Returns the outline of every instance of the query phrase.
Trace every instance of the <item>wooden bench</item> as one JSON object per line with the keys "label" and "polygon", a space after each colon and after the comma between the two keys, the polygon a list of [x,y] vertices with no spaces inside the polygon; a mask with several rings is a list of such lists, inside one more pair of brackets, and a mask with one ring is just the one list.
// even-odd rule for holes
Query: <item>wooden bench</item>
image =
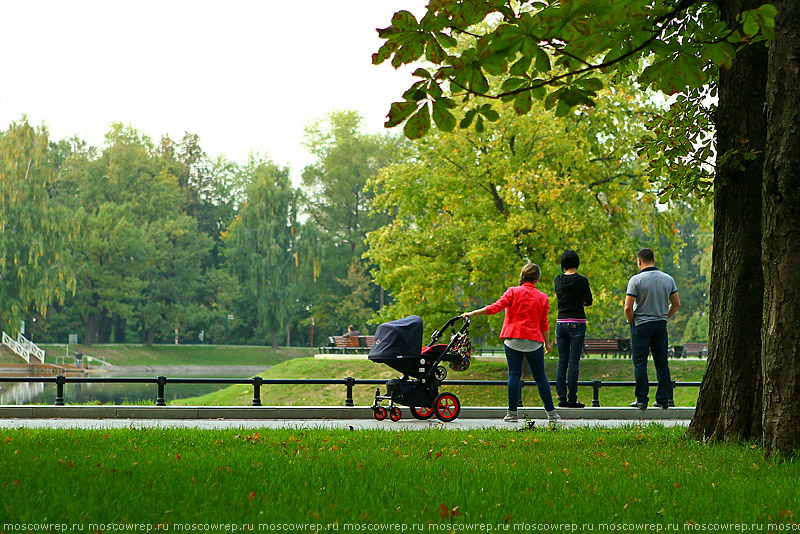
{"label": "wooden bench", "polygon": [[699,358],[707,357],[708,353],[708,343],[684,343],[682,351],[682,357],[701,357]]}
{"label": "wooden bench", "polygon": [[318,347],[321,354],[349,353],[368,354],[374,340],[374,336],[328,336],[328,346]]}
{"label": "wooden bench", "polygon": [[616,357],[622,355],[627,355],[630,351],[621,346],[620,340],[627,342],[626,346],[629,347],[629,343],[627,340],[609,339],[584,339],[584,354],[599,354],[606,358],[610,354]]}

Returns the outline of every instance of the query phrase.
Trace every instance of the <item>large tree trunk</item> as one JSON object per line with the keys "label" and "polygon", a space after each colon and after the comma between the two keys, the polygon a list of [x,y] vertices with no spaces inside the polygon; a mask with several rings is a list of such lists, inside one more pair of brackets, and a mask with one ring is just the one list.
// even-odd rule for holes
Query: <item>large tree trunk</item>
{"label": "large tree trunk", "polygon": [[[762,44],[747,47],[737,54],[731,69],[720,72],[719,89],[719,104],[716,117],[718,159],[715,180],[715,212],[708,365],[700,392],[695,415],[688,430],[689,435],[701,439],[724,441],[734,439],[761,439],[761,351],[760,318],[762,313],[763,281],[761,263],[761,206],[763,154],[766,138],[766,117],[764,111],[767,52]],[[719,4],[724,20],[731,26],[741,11],[758,7],[762,0],[720,0]],[[745,162],[741,156],[730,157],[731,152],[757,151],[758,157]]]}
{"label": "large tree trunk", "polygon": [[112,326],[112,322],[110,317],[105,312],[100,320],[98,334],[98,343],[106,344],[110,343],[111,338]]}
{"label": "large tree trunk", "polygon": [[83,344],[86,345],[91,345],[97,343],[101,322],[104,315],[104,311],[91,312],[87,318],[85,329]]}
{"label": "large tree trunk", "polygon": [[764,446],[769,453],[789,453],[800,448],[800,317],[800,278],[797,271],[800,266],[800,7],[797,0],[782,0],[775,3],[779,11],[776,21],[776,36],[770,47],[767,92],[767,116],[769,124],[764,170],[763,199],[763,267],[766,292],[763,313],[763,370],[764,376],[763,399],[763,430]]}

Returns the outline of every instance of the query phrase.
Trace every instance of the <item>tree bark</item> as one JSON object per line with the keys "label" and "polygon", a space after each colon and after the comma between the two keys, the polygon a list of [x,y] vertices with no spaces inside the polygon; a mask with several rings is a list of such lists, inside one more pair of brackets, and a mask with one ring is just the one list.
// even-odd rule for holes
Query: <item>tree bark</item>
{"label": "tree bark", "polygon": [[102,311],[97,311],[89,314],[87,318],[83,343],[85,345],[91,345],[97,343],[101,320],[104,315]]}
{"label": "tree bark", "polygon": [[[688,430],[688,435],[700,439],[724,441],[735,439],[752,440],[761,438],[761,344],[760,321],[764,291],[761,261],[761,208],[763,156],[766,140],[766,116],[764,110],[768,54],[763,44],[754,44],[737,53],[731,69],[719,72],[719,103],[715,120],[717,131],[717,163],[714,200],[715,214],[710,307],[709,358],[694,417]],[[757,8],[762,0],[719,0],[723,20],[731,26],[736,24],[736,16],[744,10]],[[733,151],[743,152],[756,151],[756,159],[744,161],[741,155],[730,157]]]}
{"label": "tree bark", "polygon": [[800,259],[800,7],[797,0],[782,0],[773,3],[778,9],[774,40],[770,46],[767,91],[767,117],[769,125],[765,158],[763,188],[763,268],[765,284],[765,295],[763,313],[763,408],[763,441],[766,452],[787,454],[800,448],[800,381],[800,280],[796,274]]}

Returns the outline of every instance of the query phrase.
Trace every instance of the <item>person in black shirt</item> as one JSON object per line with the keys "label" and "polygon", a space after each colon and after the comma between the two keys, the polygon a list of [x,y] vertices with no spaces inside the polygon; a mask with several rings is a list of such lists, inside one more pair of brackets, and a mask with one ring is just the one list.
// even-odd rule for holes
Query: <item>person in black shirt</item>
{"label": "person in black shirt", "polygon": [[576,272],[581,262],[578,255],[574,250],[567,249],[561,256],[562,274],[556,276],[554,283],[558,306],[558,313],[556,329],[556,336],[559,358],[556,376],[556,389],[559,407],[582,408],[586,405],[577,401],[577,385],[579,373],[579,364],[583,349],[587,323],[584,307],[592,305],[592,296],[588,279]]}

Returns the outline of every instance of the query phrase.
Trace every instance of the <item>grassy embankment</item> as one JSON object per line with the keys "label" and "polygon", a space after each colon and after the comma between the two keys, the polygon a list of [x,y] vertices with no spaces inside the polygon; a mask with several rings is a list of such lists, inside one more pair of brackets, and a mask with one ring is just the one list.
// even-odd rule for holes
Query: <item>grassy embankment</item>
{"label": "grassy embankment", "polygon": [[86,531],[120,531],[119,523],[175,526],[236,524],[237,530],[268,531],[291,524],[294,531],[312,532],[336,523],[342,531],[386,528],[386,523],[426,531],[460,531],[482,525],[521,531],[576,524],[570,531],[604,530],[599,524],[616,525],[618,530],[630,530],[637,523],[681,531],[770,523],[780,530],[792,529],[800,511],[800,462],[767,459],[754,444],[706,444],[682,439],[683,429],[652,426],[613,429],[529,430],[489,430],[358,431],[311,429],[276,429],[256,431],[167,429],[67,430],[0,430],[0,495],[2,524],[28,524],[28,531],[45,532],[29,525],[60,523],[83,525]]}
{"label": "grassy embankment", "polygon": [[[351,376],[357,379],[389,379],[398,377],[397,372],[385,365],[362,360],[315,360],[311,358],[300,358],[286,361],[259,374],[266,379],[295,379],[304,378],[327,379],[341,379]],[[344,385],[267,385],[262,388],[262,401],[263,405],[340,406],[344,404],[346,393]],[[632,363],[628,360],[591,358],[582,360],[580,380],[633,381]],[[445,383],[441,389],[456,393],[464,406],[504,406],[507,401],[505,386],[449,386]],[[204,396],[173,401],[172,405],[249,405],[252,400],[252,386],[232,386]],[[507,367],[504,361],[474,361],[467,372],[449,371],[448,378],[454,380],[507,380]],[[673,381],[682,382],[700,382],[707,364],[703,360],[675,360],[670,363]],[[626,406],[634,399],[632,387],[600,388],[601,406]],[[678,387],[675,392],[675,406],[694,406],[699,391],[698,387]],[[363,385],[354,387],[354,403],[361,406],[372,404],[376,386]],[[522,400],[526,406],[542,406],[536,387],[524,387]],[[579,400],[588,405],[592,397],[592,387],[579,387]],[[553,382],[555,378],[556,359],[546,359],[547,377]],[[655,373],[650,362],[650,379],[655,381]],[[655,394],[655,388],[651,388],[651,399]],[[525,380],[533,380],[526,374]]]}
{"label": "grassy embankment", "polygon": [[[155,345],[150,347],[136,344],[104,344],[87,346],[79,345],[70,345],[70,355],[80,352],[87,356],[98,357],[113,365],[126,366],[144,366],[194,365],[201,366],[216,365],[269,366],[294,358],[311,356],[316,353],[316,349],[295,347],[274,349],[264,346],[204,345]],[[46,352],[46,361],[53,362],[66,355],[65,345],[46,345],[41,345]],[[7,354],[0,354],[0,363],[19,363],[19,359]],[[71,358],[67,363],[74,363]]]}

